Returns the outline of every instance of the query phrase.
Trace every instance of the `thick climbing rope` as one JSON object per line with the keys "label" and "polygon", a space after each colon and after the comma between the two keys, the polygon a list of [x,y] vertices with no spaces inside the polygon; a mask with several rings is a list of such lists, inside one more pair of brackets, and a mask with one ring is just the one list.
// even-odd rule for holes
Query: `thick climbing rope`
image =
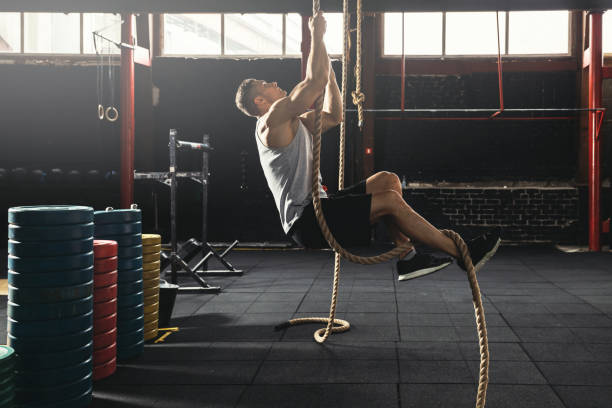
{"label": "thick climbing rope", "polygon": [[358,114],[358,125],[361,130],[363,128],[364,120],[364,114],[363,105],[365,101],[365,95],[361,90],[361,65],[362,43],[362,0],[357,0],[356,20],[357,18],[356,27],[357,32],[356,39],[356,53],[355,76],[356,82],[355,86],[356,90],[352,92],[352,98],[353,104],[357,106]]}
{"label": "thick climbing rope", "polygon": [[[334,238],[326,222],[321,206],[319,177],[321,142],[323,94],[315,101],[315,128],[313,148],[313,157],[312,192],[314,209],[321,230],[328,243],[335,253],[334,276],[332,295],[329,318],[316,317],[292,319],[275,327],[279,330],[296,324],[313,323],[327,323],[326,327],[315,331],[314,338],[319,343],[323,343],[331,333],[339,333],[349,330],[350,326],[349,322],[341,319],[335,319],[340,269],[340,256],[352,262],[362,264],[374,264],[389,261],[407,250],[409,246],[401,246],[380,255],[372,257],[363,257],[352,254],[343,248]],[[472,293],[472,297],[479,340],[480,359],[479,378],[476,401],[476,408],[484,408],[488,383],[489,353],[485,316],[479,287],[474,266],[471,259],[467,246],[459,234],[450,230],[441,230],[445,235],[452,239],[458,249],[466,269]],[[343,119],[340,130],[339,189],[343,188],[344,182],[344,161],[346,97],[347,67],[348,0],[343,0],[344,30],[344,42],[342,84]],[[320,11],[320,0],[313,0],[313,17]],[[361,0],[358,0],[357,13],[359,22],[361,11]],[[357,31],[358,43],[361,36],[360,23]],[[355,63],[361,65],[359,57]],[[356,69],[356,73],[361,73],[361,69]]]}

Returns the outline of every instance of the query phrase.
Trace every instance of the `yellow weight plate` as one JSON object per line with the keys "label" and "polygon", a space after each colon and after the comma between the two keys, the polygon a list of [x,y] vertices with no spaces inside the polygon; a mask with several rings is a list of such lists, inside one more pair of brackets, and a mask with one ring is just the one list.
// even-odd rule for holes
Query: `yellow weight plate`
{"label": "yellow weight plate", "polygon": [[144,300],[144,305],[158,303],[159,301],[159,291],[158,293],[150,294],[148,295],[150,296],[145,295]]}
{"label": "yellow weight plate", "polygon": [[161,245],[159,244],[155,245],[143,245],[143,254],[148,254],[157,253],[161,252]]}
{"label": "yellow weight plate", "polygon": [[143,271],[143,280],[155,279],[159,279],[160,275],[160,271],[158,270],[153,270],[149,271]]}
{"label": "yellow weight plate", "polygon": [[147,341],[152,340],[156,338],[158,334],[158,330],[156,327],[155,329],[144,333],[144,340]]}
{"label": "yellow weight plate", "polygon": [[159,308],[159,303],[157,302],[153,302],[155,303],[147,304],[145,301],[144,310],[143,312],[146,316],[146,314],[151,313],[155,313],[157,312]]}
{"label": "yellow weight plate", "polygon": [[144,298],[155,295],[159,295],[159,286],[157,286],[150,288],[142,290],[144,291]]}
{"label": "yellow weight plate", "polygon": [[159,277],[153,279],[143,280],[143,289],[155,288],[159,288],[159,284],[160,280]]}
{"label": "yellow weight plate", "polygon": [[152,245],[157,245],[161,244],[161,236],[157,234],[142,234],[142,244],[147,246]]}
{"label": "yellow weight plate", "polygon": [[144,321],[145,325],[154,321],[157,321],[158,319],[158,312],[156,311],[155,313],[147,314],[144,315]]}
{"label": "yellow weight plate", "polygon": [[160,254],[158,253],[152,253],[150,254],[143,254],[143,263],[158,262],[160,261]]}
{"label": "yellow weight plate", "polygon": [[146,332],[158,329],[158,320],[156,319],[148,323],[144,324],[144,331]]}
{"label": "yellow weight plate", "polygon": [[156,262],[143,263],[143,270],[146,271],[155,270],[159,270],[160,268],[160,261],[156,261]]}

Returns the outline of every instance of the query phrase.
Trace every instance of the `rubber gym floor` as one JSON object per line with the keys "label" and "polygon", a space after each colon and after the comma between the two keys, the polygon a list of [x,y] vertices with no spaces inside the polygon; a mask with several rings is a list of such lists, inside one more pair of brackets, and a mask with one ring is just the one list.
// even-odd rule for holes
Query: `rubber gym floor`
{"label": "rubber gym floor", "polygon": [[[292,317],[327,316],[333,275],[333,254],[328,251],[234,251],[230,256],[233,265],[246,271],[243,277],[209,279],[224,288],[219,295],[185,294],[178,295],[171,324],[181,329],[159,344],[148,344],[142,357],[119,365],[116,374],[95,384],[93,407],[292,407],[456,407],[474,407],[479,360],[477,338],[470,289],[464,273],[455,264],[431,276],[406,282],[397,282],[393,263],[365,266],[343,262],[337,316],[351,322],[350,332],[331,336],[323,345],[315,343],[313,333],[319,325],[295,326],[283,331],[274,331],[274,326]],[[600,408],[612,406],[612,257],[610,253],[564,253],[552,248],[502,247],[478,275],[485,308],[491,358],[487,407],[556,408]],[[0,303],[0,336],[6,337],[6,295]]]}

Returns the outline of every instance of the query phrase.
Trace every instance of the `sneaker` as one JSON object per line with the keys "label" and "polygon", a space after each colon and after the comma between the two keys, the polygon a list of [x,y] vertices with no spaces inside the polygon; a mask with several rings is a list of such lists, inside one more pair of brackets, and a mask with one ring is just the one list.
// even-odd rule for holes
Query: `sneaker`
{"label": "sneaker", "polygon": [[[494,233],[487,233],[482,235],[481,235],[466,243],[476,272],[495,254],[500,244],[501,240],[498,234]],[[457,263],[463,270],[467,271],[462,259],[458,259]]]}
{"label": "sneaker", "polygon": [[448,257],[443,257],[441,258],[430,255],[417,252],[414,257],[408,260],[401,260],[397,262],[397,266],[399,278],[400,281],[412,279],[427,275],[440,270],[446,267],[452,263],[452,258]]}

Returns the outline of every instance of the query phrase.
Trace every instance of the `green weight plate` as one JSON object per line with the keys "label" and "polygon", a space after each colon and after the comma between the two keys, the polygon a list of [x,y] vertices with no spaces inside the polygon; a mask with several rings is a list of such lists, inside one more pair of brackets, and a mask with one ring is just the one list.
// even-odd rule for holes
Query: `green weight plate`
{"label": "green weight plate", "polygon": [[15,401],[19,404],[30,404],[36,406],[42,404],[51,403],[77,397],[92,387],[92,372],[84,377],[75,381],[50,387],[21,387],[16,389],[15,396]]}
{"label": "green weight plate", "polygon": [[142,252],[143,248],[142,245],[136,245],[132,246],[124,246],[118,249],[118,257],[121,258],[135,258],[142,257]]}
{"label": "green weight plate", "polygon": [[[14,362],[10,362],[1,367],[0,368],[0,383],[3,383],[12,380],[14,367],[15,366]],[[15,360],[16,362],[16,357]]]}
{"label": "green weight plate", "polygon": [[86,360],[82,361],[77,364],[69,366],[44,370],[38,369],[15,371],[15,383],[18,389],[23,387],[34,386],[40,386],[44,387],[55,386],[76,381],[85,377],[91,374],[93,369],[92,356],[89,356]]}
{"label": "green weight plate", "polygon": [[12,397],[15,397],[16,393],[15,392],[16,387],[12,383],[0,388],[0,401],[2,401]]}
{"label": "green weight plate", "polygon": [[142,238],[141,234],[134,234],[132,235],[118,235],[98,236],[96,235],[95,239],[108,240],[112,240],[117,242],[119,247],[141,245],[142,243]]}
{"label": "green weight plate", "polygon": [[53,206],[26,206],[10,208],[8,212],[8,222],[12,224],[23,225],[32,225],[36,226],[45,225],[72,224],[80,224],[89,223],[94,221],[94,215],[93,208],[84,206],[55,205]]}
{"label": "green weight plate", "polygon": [[118,269],[120,272],[124,270],[129,270],[142,268],[143,267],[142,256],[141,257],[129,258],[119,258],[118,261]]}
{"label": "green weight plate", "polygon": [[12,371],[10,376],[5,376],[5,378],[0,379],[0,390],[2,390],[8,387],[13,387],[14,385],[14,381],[12,373]]}
{"label": "green weight plate", "polygon": [[9,270],[8,275],[8,283],[12,286],[22,289],[23,288],[43,287],[69,286],[77,285],[86,283],[93,280],[94,266],[88,268],[63,271],[38,273],[20,273]]}
{"label": "green weight plate", "polygon": [[134,293],[129,295],[117,296],[117,306],[118,310],[129,307],[138,305],[143,303],[143,292]]}
{"label": "green weight plate", "polygon": [[92,401],[92,388],[90,387],[86,392],[77,397],[51,403],[47,403],[39,405],[32,406],[28,405],[27,406],[21,405],[15,407],[17,408],[85,408],[89,407]]}
{"label": "green weight plate", "polygon": [[143,280],[143,272],[142,268],[137,268],[139,269],[124,270],[120,270],[118,274],[118,281],[120,286],[124,283],[128,283],[136,281]]}
{"label": "green weight plate", "polygon": [[9,345],[15,350],[17,354],[34,353],[51,353],[80,348],[92,341],[93,337],[93,328],[89,328],[81,332],[61,336],[21,337],[17,337],[13,336],[9,333],[7,337]]}
{"label": "green weight plate", "polygon": [[118,210],[100,211],[95,211],[94,214],[95,224],[108,224],[129,223],[134,222],[141,221],[142,217],[141,210],[137,209],[116,209]]}
{"label": "green weight plate", "polygon": [[14,350],[10,347],[6,345],[0,345],[0,367],[4,366],[14,361],[15,355]]}
{"label": "green weight plate", "polygon": [[9,225],[8,238],[15,241],[24,242],[57,241],[78,240],[90,238],[94,235],[94,223],[88,223],[86,224],[60,225],[54,226],[20,226],[13,224]]}
{"label": "green weight plate", "polygon": [[66,270],[81,269],[87,268],[93,266],[94,260],[93,255],[93,251],[87,253],[81,254],[52,257],[17,257],[10,255],[8,258],[8,269],[20,273],[38,273],[62,271]]}
{"label": "green weight plate", "polygon": [[140,317],[144,315],[144,302],[137,305],[119,309],[117,313],[119,321],[126,321],[134,319]]}
{"label": "green weight plate", "polygon": [[117,323],[118,336],[121,337],[125,333],[130,333],[144,328],[144,316],[140,315],[139,317],[133,319],[125,320],[118,320]]}
{"label": "green weight plate", "polygon": [[121,334],[117,334],[117,355],[120,349],[125,350],[125,348],[129,347],[140,342],[144,340],[144,328],[139,328],[141,329],[135,331]]}
{"label": "green weight plate", "polygon": [[20,354],[17,358],[17,362],[15,368],[18,370],[26,370],[47,369],[73,366],[88,359],[93,353],[93,341],[90,341],[89,343],[82,347],[60,352],[50,353],[37,353],[33,352]]}
{"label": "green weight plate", "polygon": [[36,321],[62,319],[84,314],[93,309],[93,295],[91,295],[80,299],[63,302],[35,304],[37,303],[25,304],[17,304],[9,301],[7,307],[7,313],[8,317],[18,321]]}
{"label": "green weight plate", "polygon": [[117,361],[125,361],[140,356],[144,351],[144,333],[143,335],[143,339],[135,344],[125,346],[120,349],[118,345],[117,354]]}
{"label": "green weight plate", "polygon": [[11,395],[10,397],[4,400],[0,400],[0,408],[21,408],[16,405],[15,406],[14,395]]}
{"label": "green weight plate", "polygon": [[11,240],[8,241],[8,254],[21,257],[50,257],[86,253],[93,251],[93,236],[88,238],[77,240],[55,241],[22,242]]}
{"label": "green weight plate", "polygon": [[113,235],[126,235],[141,234],[142,230],[142,225],[140,221],[136,222],[127,223],[109,224],[95,224],[95,237]]}
{"label": "green weight plate", "polygon": [[18,288],[8,285],[9,290],[8,301],[19,304],[36,303],[50,303],[81,299],[93,294],[93,280],[84,284],[60,287],[38,288]]}
{"label": "green weight plate", "polygon": [[7,327],[7,331],[14,336],[19,337],[48,336],[56,336],[78,332],[80,332],[90,327],[93,327],[93,309],[86,314],[64,319],[57,320],[35,321],[18,321],[8,318]]}
{"label": "green weight plate", "polygon": [[133,282],[121,282],[118,286],[118,297],[129,295],[136,293],[142,292],[143,290],[143,281],[141,278],[141,280]]}

